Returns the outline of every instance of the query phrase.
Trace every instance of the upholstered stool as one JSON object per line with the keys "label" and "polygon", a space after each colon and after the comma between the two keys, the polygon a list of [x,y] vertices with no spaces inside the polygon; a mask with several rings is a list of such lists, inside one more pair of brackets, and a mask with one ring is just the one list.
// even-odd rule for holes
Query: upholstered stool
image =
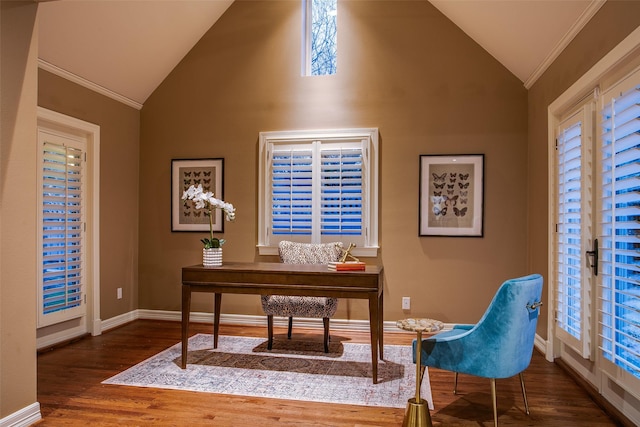
{"label": "upholstered stool", "polygon": [[[273,339],[273,316],[289,317],[287,338],[291,339],[293,317],[322,318],[324,327],[324,352],[328,354],[329,328],[329,319],[335,315],[339,299],[330,297],[313,297],[270,295],[261,295],[262,308],[267,316],[268,324],[268,349],[272,349]],[[342,253],[342,244],[338,242],[322,244],[309,244],[284,241],[279,243],[279,253],[281,262],[291,264],[325,264],[338,261]]]}

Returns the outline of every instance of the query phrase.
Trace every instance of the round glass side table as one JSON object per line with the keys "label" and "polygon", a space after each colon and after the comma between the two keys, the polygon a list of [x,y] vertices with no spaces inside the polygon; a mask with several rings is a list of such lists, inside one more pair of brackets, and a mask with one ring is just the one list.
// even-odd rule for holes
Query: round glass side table
{"label": "round glass side table", "polygon": [[421,360],[422,332],[437,332],[443,329],[444,325],[441,321],[425,318],[409,318],[397,321],[396,326],[401,329],[417,333],[416,352],[416,393],[414,398],[409,398],[403,422],[403,427],[431,427],[432,424],[427,401],[420,397],[421,372],[423,372],[421,368]]}

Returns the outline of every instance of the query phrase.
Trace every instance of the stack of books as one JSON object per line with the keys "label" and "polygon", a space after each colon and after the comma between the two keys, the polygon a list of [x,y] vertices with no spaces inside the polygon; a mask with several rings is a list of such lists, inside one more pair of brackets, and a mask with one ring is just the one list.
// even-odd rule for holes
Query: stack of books
{"label": "stack of books", "polygon": [[330,262],[328,265],[328,269],[334,271],[361,271],[365,270],[366,264],[360,261],[347,261],[345,262]]}

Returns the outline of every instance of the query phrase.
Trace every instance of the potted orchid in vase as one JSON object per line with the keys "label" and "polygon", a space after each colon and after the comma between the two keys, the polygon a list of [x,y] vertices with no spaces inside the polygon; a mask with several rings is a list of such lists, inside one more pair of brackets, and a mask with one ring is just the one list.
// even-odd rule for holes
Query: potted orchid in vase
{"label": "potted orchid in vase", "polygon": [[209,217],[209,238],[200,239],[204,246],[203,251],[203,266],[218,266],[222,264],[222,246],[226,240],[213,237],[213,215],[215,209],[221,209],[225,214],[225,219],[232,222],[235,218],[235,209],[232,204],[223,201],[214,197],[213,192],[204,192],[200,183],[198,186],[191,185],[183,194],[182,198],[186,204],[188,199],[193,203],[196,209],[205,209],[205,215]]}

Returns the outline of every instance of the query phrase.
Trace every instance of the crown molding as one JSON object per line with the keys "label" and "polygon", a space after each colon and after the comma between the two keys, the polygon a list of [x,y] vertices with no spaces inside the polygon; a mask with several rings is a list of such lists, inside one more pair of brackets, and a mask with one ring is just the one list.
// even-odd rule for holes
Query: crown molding
{"label": "crown molding", "polygon": [[598,11],[606,2],[608,0],[593,0],[590,4],[583,12],[563,37],[545,59],[533,72],[524,83],[525,89],[530,89],[533,85],[544,73],[548,68],[558,57],[575,37],[586,25]]}
{"label": "crown molding", "polygon": [[39,58],[38,61],[38,67],[44,70],[89,89],[93,91],[108,97],[138,110],[142,109],[143,105],[129,98],[108,89],[100,85],[90,81]]}

